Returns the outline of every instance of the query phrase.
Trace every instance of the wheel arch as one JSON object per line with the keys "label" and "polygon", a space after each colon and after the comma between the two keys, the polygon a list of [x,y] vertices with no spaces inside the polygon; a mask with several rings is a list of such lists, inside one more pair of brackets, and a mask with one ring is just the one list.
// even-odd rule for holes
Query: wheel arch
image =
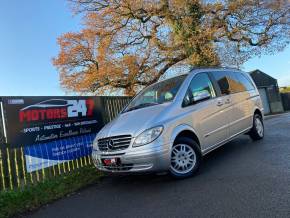
{"label": "wheel arch", "polygon": [[261,116],[263,120],[264,116],[263,113],[259,108],[255,108],[254,113],[253,115],[257,114]]}
{"label": "wheel arch", "polygon": [[172,145],[173,145],[177,138],[180,137],[187,137],[193,139],[198,145],[201,150],[201,142],[198,135],[195,130],[191,127],[187,125],[179,125],[181,126],[177,126],[173,132],[171,139]]}

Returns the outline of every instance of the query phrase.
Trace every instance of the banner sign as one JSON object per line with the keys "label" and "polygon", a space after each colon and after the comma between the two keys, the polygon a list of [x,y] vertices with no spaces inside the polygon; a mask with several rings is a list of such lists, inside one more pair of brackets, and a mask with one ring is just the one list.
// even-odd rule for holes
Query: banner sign
{"label": "banner sign", "polygon": [[104,125],[101,112],[102,110],[101,98],[99,97],[71,96],[73,97],[4,97],[2,98],[6,123],[7,135],[8,144],[12,147],[26,146],[33,145],[38,146],[40,144],[60,140],[61,143],[63,139],[67,138],[93,134],[98,132]]}
{"label": "banner sign", "polygon": [[61,163],[79,158],[91,154],[92,150],[92,144],[96,134],[87,134],[82,136],[72,137],[55,141],[48,142],[25,147],[24,150],[25,155],[27,172],[31,172],[48,167]]}

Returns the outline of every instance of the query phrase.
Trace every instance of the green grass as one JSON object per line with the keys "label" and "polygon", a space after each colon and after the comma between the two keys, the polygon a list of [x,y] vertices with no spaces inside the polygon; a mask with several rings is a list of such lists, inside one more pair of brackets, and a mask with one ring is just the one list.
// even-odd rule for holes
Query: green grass
{"label": "green grass", "polygon": [[101,175],[94,167],[90,166],[91,167],[86,167],[74,172],[54,178],[48,179],[45,181],[32,186],[17,190],[9,191],[4,191],[0,192],[0,218],[4,217],[8,217],[31,210],[39,207],[54,200],[61,198],[67,195],[76,191],[81,188],[94,183],[98,181],[98,180]]}

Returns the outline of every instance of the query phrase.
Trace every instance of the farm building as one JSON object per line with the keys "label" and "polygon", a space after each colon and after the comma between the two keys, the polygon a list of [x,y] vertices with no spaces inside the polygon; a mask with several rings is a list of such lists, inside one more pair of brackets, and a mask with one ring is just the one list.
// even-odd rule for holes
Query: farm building
{"label": "farm building", "polygon": [[283,112],[284,110],[282,104],[281,97],[279,92],[279,88],[277,80],[269,75],[257,69],[253,71],[249,72],[249,73],[254,81],[258,89],[263,103],[264,109],[264,113],[266,114]]}

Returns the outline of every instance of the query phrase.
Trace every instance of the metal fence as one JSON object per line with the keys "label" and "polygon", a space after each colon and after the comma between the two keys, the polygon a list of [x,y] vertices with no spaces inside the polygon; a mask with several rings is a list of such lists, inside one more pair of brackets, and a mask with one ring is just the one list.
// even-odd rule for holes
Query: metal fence
{"label": "metal fence", "polygon": [[118,114],[129,102],[131,98],[131,97],[123,97],[118,96],[120,97],[108,97],[102,98],[103,103],[104,107],[104,115],[105,113],[104,119],[105,123],[107,123],[109,122],[118,115]]}
{"label": "metal fence", "polygon": [[[76,170],[80,170],[82,167],[87,166],[92,164],[91,155],[86,156],[73,160],[65,162],[59,163],[50,167],[41,169],[33,172],[27,172],[26,167],[26,161],[24,153],[24,146],[13,148],[9,147],[9,145],[2,141],[0,149],[0,190],[11,190],[35,184],[49,178],[69,173]],[[110,121],[127,105],[131,98],[129,97],[102,97],[103,105],[104,105],[103,112],[103,117],[106,123]],[[0,115],[0,136],[4,134],[1,117]]]}

